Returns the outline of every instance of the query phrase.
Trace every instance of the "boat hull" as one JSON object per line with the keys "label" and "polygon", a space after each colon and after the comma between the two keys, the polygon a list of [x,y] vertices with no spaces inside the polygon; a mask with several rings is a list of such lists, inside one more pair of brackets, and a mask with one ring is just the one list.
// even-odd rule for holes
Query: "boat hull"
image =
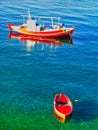
{"label": "boat hull", "polygon": [[17,26],[10,24],[8,24],[9,29],[10,31],[14,31],[18,33],[29,35],[39,37],[60,37],[71,36],[72,35],[74,31],[74,27],[67,29],[63,28],[50,30],[40,31],[30,31],[24,28],[21,28],[21,26]]}
{"label": "boat hull", "polygon": [[[65,122],[67,119],[70,118],[72,114],[73,107],[72,104],[69,98],[66,95],[63,94],[61,95],[61,94],[56,94],[55,98],[54,98],[54,113],[59,117],[59,119],[61,119],[62,120],[62,122]],[[59,104],[57,105],[58,100],[60,100],[59,102],[61,102],[61,100],[63,100],[63,102],[66,102],[66,104],[63,104],[63,105],[59,103]],[[62,95],[63,95],[63,96]],[[61,96],[61,97],[60,96]]]}

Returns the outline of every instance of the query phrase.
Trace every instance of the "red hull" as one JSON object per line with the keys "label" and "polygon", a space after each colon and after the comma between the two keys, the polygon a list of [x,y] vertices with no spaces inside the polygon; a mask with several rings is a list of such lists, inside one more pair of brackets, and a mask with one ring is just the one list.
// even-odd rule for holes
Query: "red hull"
{"label": "red hull", "polygon": [[25,29],[22,29],[21,27],[17,29],[18,26],[15,26],[11,24],[8,24],[9,30],[11,31],[15,31],[19,33],[33,36],[40,37],[64,37],[69,35],[70,37],[72,35],[74,31],[74,27],[73,27],[68,30],[67,28],[67,32],[66,29],[62,28],[57,30],[52,30],[38,31],[39,32],[33,31],[29,31]]}

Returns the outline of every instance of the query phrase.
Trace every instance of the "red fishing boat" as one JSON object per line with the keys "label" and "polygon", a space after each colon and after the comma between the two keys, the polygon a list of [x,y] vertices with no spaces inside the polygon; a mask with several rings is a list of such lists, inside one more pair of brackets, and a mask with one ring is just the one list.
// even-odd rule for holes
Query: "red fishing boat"
{"label": "red fishing boat", "polygon": [[56,94],[55,98],[54,99],[54,112],[56,116],[60,121],[64,123],[69,117],[70,119],[73,109],[72,103],[69,98],[69,97],[64,94]]}
{"label": "red fishing boat", "polygon": [[[8,24],[8,26],[10,31],[14,31],[18,33],[29,35],[39,37],[62,37],[70,35],[68,36],[71,36],[72,35],[74,31],[74,27],[69,28],[65,27],[64,26],[61,22],[60,24],[60,18],[54,17],[37,16],[34,16],[33,19],[31,18],[30,11],[28,11],[28,18],[25,23],[21,24],[23,25],[18,25]],[[51,24],[44,25],[47,23],[47,20],[43,23],[40,22],[40,19],[51,19]],[[52,20],[57,19],[58,21],[59,22],[55,22]]]}

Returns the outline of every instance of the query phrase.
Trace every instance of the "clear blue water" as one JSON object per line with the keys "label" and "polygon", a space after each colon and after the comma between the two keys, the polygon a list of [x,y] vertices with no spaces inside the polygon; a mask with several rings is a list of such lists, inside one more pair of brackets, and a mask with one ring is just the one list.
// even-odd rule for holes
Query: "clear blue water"
{"label": "clear blue water", "polygon": [[[91,1],[85,0],[76,1],[72,0],[63,1],[59,0],[54,0],[50,1],[46,0],[26,0],[21,2],[15,0],[13,1],[9,0],[1,1],[0,2],[0,53],[0,116],[0,129],[3,130],[25,130],[29,129],[36,130],[56,130],[60,129],[77,130],[80,128],[80,130],[97,130],[98,126],[98,62],[98,0]],[[21,14],[27,14],[28,8],[31,10],[31,14],[34,15],[57,16],[61,17],[63,22],[68,26],[75,26],[75,31],[72,37],[73,43],[73,47],[69,44],[63,44],[57,47],[53,45],[45,44],[40,43],[35,45],[29,46],[24,42],[20,41],[16,38],[11,40],[8,38],[9,32],[7,25],[9,23],[17,24],[22,22]],[[65,124],[61,128],[61,123],[54,117],[53,110],[53,99],[56,93],[65,93],[69,96],[72,101],[74,109],[71,121]],[[75,102],[76,99],[79,102]]]}

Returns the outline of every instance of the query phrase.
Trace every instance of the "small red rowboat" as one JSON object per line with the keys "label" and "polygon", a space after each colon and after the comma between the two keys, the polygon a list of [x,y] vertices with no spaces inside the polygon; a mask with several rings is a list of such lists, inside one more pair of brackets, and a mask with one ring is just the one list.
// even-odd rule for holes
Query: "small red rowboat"
{"label": "small red rowboat", "polygon": [[57,116],[58,116],[62,123],[63,121],[63,124],[66,120],[67,118],[68,120],[69,116],[70,118],[73,110],[73,107],[71,102],[69,98],[69,97],[64,94],[56,94],[56,95],[54,99],[54,112],[56,115]]}
{"label": "small red rowboat", "polygon": [[[74,31],[74,27],[69,27],[71,28],[66,27],[65,28],[63,24],[59,22],[60,20],[60,18],[54,17],[37,16],[34,16],[32,20],[31,17],[30,12],[28,12],[28,18],[25,23],[21,24],[22,25],[18,25],[8,24],[8,27],[10,31],[14,31],[21,34],[23,34],[39,37],[48,37],[48,38],[52,37],[52,38],[56,37],[60,37],[71,36],[72,35]],[[42,18],[47,19],[51,19],[51,25],[49,24],[48,26],[46,23],[46,25],[40,22],[40,19],[44,19]],[[58,22],[55,23],[53,20],[54,19],[58,19]],[[44,22],[47,23],[47,22],[48,21]]]}

